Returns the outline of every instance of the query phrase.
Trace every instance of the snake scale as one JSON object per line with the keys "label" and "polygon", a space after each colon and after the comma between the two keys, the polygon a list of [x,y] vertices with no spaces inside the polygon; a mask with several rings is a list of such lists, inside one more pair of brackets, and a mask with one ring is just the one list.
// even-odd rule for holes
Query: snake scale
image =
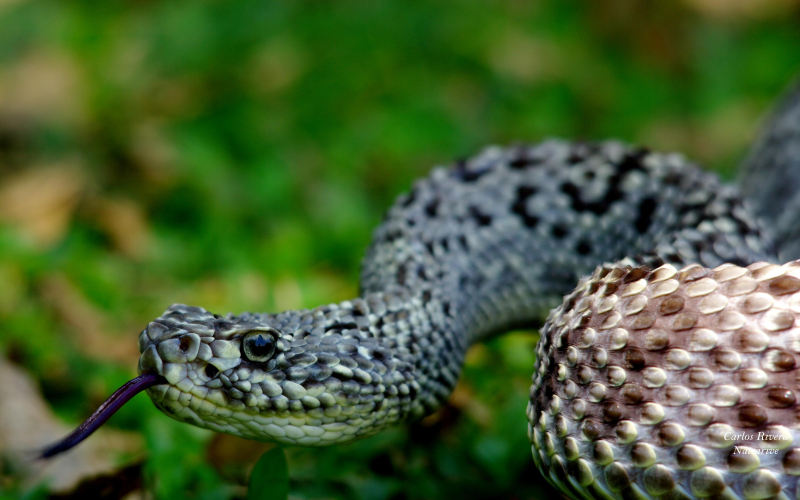
{"label": "snake scale", "polygon": [[552,308],[540,334],[527,414],[534,461],[545,477],[568,497],[592,500],[800,498],[800,430],[797,401],[800,346],[800,262],[773,264],[793,253],[797,225],[776,206],[794,195],[784,178],[800,156],[797,91],[768,128],[745,169],[747,202],[737,189],[700,170],[680,155],[655,153],[614,142],[591,144],[548,140],[537,145],[487,149],[476,156],[436,170],[399,198],[377,230],[363,263],[360,297],[307,310],[219,316],[199,307],[173,305],[139,335],[139,376],[117,392],[72,435],[43,453],[52,457],[79,442],[136,392],[146,389],[154,404],[170,417],[194,425],[247,438],[313,446],[346,442],[431,413],[443,404],[457,382],[466,350],[473,344],[514,327],[536,324]]}

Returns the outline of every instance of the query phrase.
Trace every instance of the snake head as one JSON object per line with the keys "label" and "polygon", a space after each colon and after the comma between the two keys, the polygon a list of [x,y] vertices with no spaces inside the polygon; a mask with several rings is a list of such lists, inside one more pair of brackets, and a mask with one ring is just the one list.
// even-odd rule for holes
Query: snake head
{"label": "snake head", "polygon": [[419,353],[418,347],[400,342],[395,334],[406,319],[399,319],[397,325],[384,322],[380,331],[376,326],[378,315],[401,304],[395,296],[376,294],[366,299],[359,298],[310,310],[290,311],[274,314],[215,315],[201,308],[175,304],[150,323],[139,335],[139,375],[119,389],[71,434],[43,451],[40,457],[48,458],[72,448],[86,438],[137,393],[146,390],[156,406],[172,418],[204,428],[250,439],[314,446],[327,445],[373,434],[385,427],[406,418],[420,418],[437,400],[421,398],[420,374],[415,372]]}
{"label": "snake head", "polygon": [[167,382],[151,386],[146,390],[156,406],[172,418],[204,428],[258,440],[307,445],[326,445],[373,433],[408,410],[415,382],[408,362],[393,357],[393,351],[358,328],[350,311],[337,305],[323,306],[311,311],[292,311],[276,314],[214,315],[199,307],[174,305],[141,332],[139,339],[140,358],[138,368],[140,374],[154,373]]}
{"label": "snake head", "polygon": [[[268,404],[270,395],[277,396],[285,392],[294,397],[305,391],[299,384],[287,381],[286,370],[293,366],[286,358],[286,354],[291,352],[291,337],[286,339],[280,330],[254,317],[238,318],[215,315],[202,308],[175,304],[147,326],[139,335],[139,373],[155,373],[163,377],[167,383],[148,388],[148,394],[159,409],[176,420],[219,431],[254,437],[243,422],[252,421],[258,410]],[[290,399],[284,395],[285,401],[277,400],[272,402],[272,406],[285,404],[287,411]]]}

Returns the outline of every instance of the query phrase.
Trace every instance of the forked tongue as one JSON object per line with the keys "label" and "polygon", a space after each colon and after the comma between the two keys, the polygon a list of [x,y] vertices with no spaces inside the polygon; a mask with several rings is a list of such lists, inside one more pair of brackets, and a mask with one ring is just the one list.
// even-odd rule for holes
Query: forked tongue
{"label": "forked tongue", "polygon": [[162,376],[150,373],[145,373],[129,381],[112,394],[92,415],[70,434],[60,441],[50,446],[41,453],[40,458],[44,459],[49,458],[68,450],[80,443],[95,431],[136,394],[152,386],[167,382]]}

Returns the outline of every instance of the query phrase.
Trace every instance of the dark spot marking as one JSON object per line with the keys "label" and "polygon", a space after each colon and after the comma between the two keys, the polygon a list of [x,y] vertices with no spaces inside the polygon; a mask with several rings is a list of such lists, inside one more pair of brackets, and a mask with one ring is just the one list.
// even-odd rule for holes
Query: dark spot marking
{"label": "dark spot marking", "polygon": [[790,471],[794,473],[800,469],[800,449],[796,448],[791,448],[789,452],[785,454],[782,462],[785,470]]}
{"label": "dark spot marking", "polygon": [[592,250],[591,245],[587,240],[583,239],[578,242],[578,243],[576,247],[576,252],[581,255],[586,255],[590,254]]}
{"label": "dark spot marking", "polygon": [[396,275],[396,280],[399,285],[403,286],[406,284],[407,274],[407,270],[405,264],[402,264],[398,266],[398,267]]}
{"label": "dark spot marking", "polygon": [[402,231],[398,230],[399,229],[395,229],[387,232],[384,238],[385,241],[390,243],[396,240],[401,238],[403,235]]}
{"label": "dark spot marking", "polygon": [[567,159],[567,162],[572,165],[577,164],[585,160],[585,155],[579,150],[573,150],[570,154]]}
{"label": "dark spot marking", "polygon": [[528,148],[521,146],[515,151],[516,155],[509,163],[509,168],[516,170],[520,170],[541,164],[544,160],[540,158],[534,158],[530,157]]}
{"label": "dark spot marking", "polygon": [[425,211],[428,216],[432,218],[437,217],[438,213],[438,209],[440,200],[438,198],[428,203],[425,207]]}
{"label": "dark spot marking", "polygon": [[563,239],[568,233],[568,228],[560,224],[555,224],[551,229],[551,233],[555,238],[559,239]]}
{"label": "dark spot marking", "polygon": [[526,200],[532,196],[537,192],[536,188],[524,185],[517,188],[515,200],[511,207],[511,211],[519,216],[526,227],[533,228],[538,224],[539,218],[528,214],[526,210]]}
{"label": "dark spot marking", "polygon": [[789,371],[794,369],[796,364],[793,356],[789,353],[785,351],[778,351],[775,355],[774,362],[774,371],[778,372],[782,372]]}
{"label": "dark spot marking", "polygon": [[583,424],[583,433],[586,438],[591,441],[595,441],[599,436],[602,430],[602,425],[598,422],[592,419],[586,419]]}
{"label": "dark spot marking", "polygon": [[632,171],[637,170],[642,171],[641,159],[647,154],[647,150],[638,150],[627,154],[623,160],[617,166],[617,168],[613,175],[608,179],[606,192],[601,200],[593,202],[585,202],[581,196],[580,190],[576,185],[571,182],[566,182],[561,186],[561,190],[570,197],[573,209],[580,212],[589,211],[599,215],[605,213],[613,203],[622,199],[624,194],[620,186],[625,176]]}
{"label": "dark spot marking", "polygon": [[785,276],[774,279],[770,282],[768,288],[770,292],[776,295],[782,295],[797,292],[800,288],[800,279],[790,276]]}
{"label": "dark spot marking", "polygon": [[430,291],[429,290],[425,290],[422,295],[422,298],[423,304],[428,304],[430,301],[432,296]]}
{"label": "dark spot marking", "polygon": [[481,212],[478,208],[474,206],[470,206],[469,211],[470,217],[474,219],[479,226],[485,226],[490,225],[492,221],[492,217]]}
{"label": "dark spot marking", "polygon": [[417,194],[417,190],[416,189],[412,189],[406,196],[402,203],[401,203],[403,207],[408,207],[413,204],[416,199]]}
{"label": "dark spot marking", "polygon": [[512,169],[521,170],[527,167],[531,163],[525,158],[521,156],[510,161],[509,166]]}
{"label": "dark spot marking", "polygon": [[622,406],[618,403],[614,401],[607,403],[603,411],[602,419],[605,423],[610,424],[615,424],[621,419],[623,415],[623,411]]}
{"label": "dark spot marking", "polygon": [[220,321],[214,321],[215,336],[219,336],[220,333],[228,330],[232,328],[233,324],[226,320]]}
{"label": "dark spot marking", "polygon": [[629,368],[635,371],[642,370],[646,364],[646,360],[644,354],[639,349],[635,348],[628,348],[625,352],[624,357],[627,364]]}
{"label": "dark spot marking", "polygon": [[[684,258],[680,255],[677,253],[672,252],[674,253],[670,253],[665,256],[669,261],[670,262],[676,264],[683,264],[684,262]],[[744,263],[740,264],[735,264],[737,265],[746,266],[747,264],[748,263]],[[734,263],[736,262],[731,262]]]}
{"label": "dark spot marking", "polygon": [[602,295],[603,297],[611,295],[617,292],[621,284],[619,281],[614,281],[605,284],[603,290]]}
{"label": "dark spot marking", "polygon": [[356,323],[339,323],[337,322],[326,328],[326,331],[339,330],[353,329],[357,329],[358,327]]}
{"label": "dark spot marking", "polygon": [[454,174],[466,182],[473,182],[492,170],[492,165],[484,166],[484,167],[471,170],[468,169],[468,165],[466,160],[460,160],[455,164]]}
{"label": "dark spot marking", "polygon": [[635,222],[635,226],[639,233],[643,234],[648,230],[651,225],[655,211],[657,207],[657,204],[654,198],[649,197],[642,200],[639,205],[638,216]]}
{"label": "dark spot marking", "polygon": [[664,176],[662,180],[663,183],[668,186],[680,186],[681,177],[678,172],[671,172]]}
{"label": "dark spot marking", "polygon": [[634,384],[625,384],[622,389],[621,394],[626,405],[637,405],[641,403],[644,398],[643,389],[641,386]]}
{"label": "dark spot marking", "polygon": [[751,428],[761,426],[767,421],[768,417],[767,413],[760,405],[748,403],[743,405],[739,408],[739,420],[744,427]]}
{"label": "dark spot marking", "polygon": [[647,276],[649,271],[643,267],[631,269],[623,279],[623,283],[629,283],[637,281]]}
{"label": "dark spot marking", "polygon": [[666,423],[659,428],[658,433],[658,438],[663,446],[676,446],[683,441],[684,435],[679,425],[670,423]]}
{"label": "dark spot marking", "polygon": [[774,386],[769,389],[767,393],[768,399],[772,407],[779,408],[785,408],[793,406],[796,402],[796,398],[792,391],[787,388],[779,386]]}

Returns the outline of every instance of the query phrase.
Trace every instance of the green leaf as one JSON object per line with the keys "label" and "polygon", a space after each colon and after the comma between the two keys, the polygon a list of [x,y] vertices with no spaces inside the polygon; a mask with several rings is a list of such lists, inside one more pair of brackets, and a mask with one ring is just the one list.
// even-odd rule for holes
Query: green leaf
{"label": "green leaf", "polygon": [[246,500],[287,500],[289,489],[288,467],[284,452],[281,447],[275,447],[263,454],[252,470]]}

